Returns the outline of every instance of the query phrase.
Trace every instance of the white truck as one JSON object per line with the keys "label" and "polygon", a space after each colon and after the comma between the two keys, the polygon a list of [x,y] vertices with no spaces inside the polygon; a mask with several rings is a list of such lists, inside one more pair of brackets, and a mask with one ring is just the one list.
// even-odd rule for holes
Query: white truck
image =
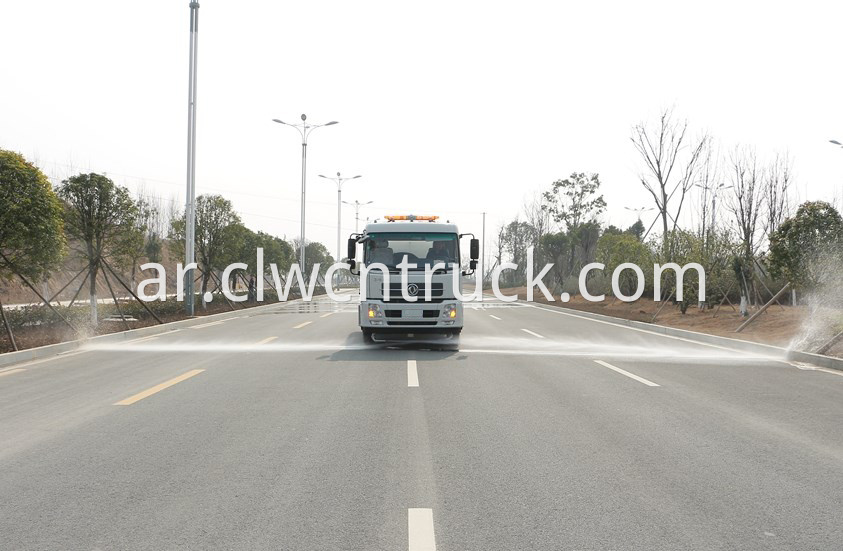
{"label": "white truck", "polygon": [[[353,274],[361,274],[361,300],[359,306],[359,325],[367,342],[386,342],[425,339],[448,340],[457,338],[463,327],[463,306],[454,293],[454,285],[460,285],[463,276],[473,274],[479,258],[479,241],[471,234],[459,234],[456,224],[437,222],[438,216],[386,216],[386,221],[367,224],[362,233],[352,235],[348,241],[348,260]],[[461,269],[460,239],[471,235],[468,270]],[[406,276],[402,278],[401,263],[416,265],[406,270]],[[362,251],[362,267],[356,260],[359,244]],[[384,295],[384,271],[388,279],[388,292]]]}

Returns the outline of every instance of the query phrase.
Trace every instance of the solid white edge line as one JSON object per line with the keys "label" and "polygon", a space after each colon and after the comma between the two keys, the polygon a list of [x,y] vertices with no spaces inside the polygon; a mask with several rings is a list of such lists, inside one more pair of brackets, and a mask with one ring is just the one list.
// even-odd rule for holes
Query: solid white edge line
{"label": "solid white edge line", "polygon": [[527,306],[551,313],[573,317],[579,319],[612,326],[656,336],[686,342],[697,345],[710,347],[737,353],[747,356],[758,357],[759,355],[750,352],[704,342],[696,341],[689,339],[666,334],[630,326],[610,321],[596,319],[568,312],[563,312],[557,307],[544,307],[528,303]]}
{"label": "solid white edge line", "polygon": [[522,328],[521,330],[535,337],[544,339],[545,337],[539,334],[534,332],[527,329]]}
{"label": "solid white edge line", "polygon": [[12,369],[0,372],[0,377],[26,371],[26,369],[24,368],[15,368],[13,369]]}
{"label": "solid white edge line", "polygon": [[218,320],[220,321],[216,321],[197,325],[191,326],[188,328],[195,329],[207,327],[223,324],[223,323],[228,320]]}
{"label": "solid white edge line", "polygon": [[594,360],[594,362],[610,369],[616,372],[626,376],[651,387],[659,387],[660,385],[644,378],[636,375],[632,373],[628,372],[609,363],[601,360]]}
{"label": "solid white edge line", "polygon": [[828,368],[820,367],[815,370],[819,371],[823,371],[822,372],[840,376],[843,376],[843,372]]}
{"label": "solid white edge line", "polygon": [[156,339],[161,335],[151,335],[153,336],[148,336],[135,339],[127,341],[126,342],[125,344],[132,344]]}
{"label": "solid white edge line", "polygon": [[436,547],[435,538],[432,509],[428,508],[408,508],[408,547],[409,551],[435,551]]}
{"label": "solid white edge line", "polygon": [[419,384],[417,368],[417,364],[416,360],[407,360],[407,387],[419,387]]}

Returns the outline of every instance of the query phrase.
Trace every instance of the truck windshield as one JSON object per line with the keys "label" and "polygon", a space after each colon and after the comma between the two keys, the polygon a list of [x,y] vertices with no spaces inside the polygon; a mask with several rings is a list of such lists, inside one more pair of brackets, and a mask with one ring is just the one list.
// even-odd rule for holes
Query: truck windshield
{"label": "truck windshield", "polygon": [[408,263],[417,265],[416,270],[424,270],[426,266],[431,266],[437,263],[447,263],[447,269],[451,268],[450,264],[459,262],[458,238],[456,234],[440,233],[372,233],[368,235],[369,239],[365,243],[365,251],[364,262],[368,265],[375,263],[381,263],[391,269],[396,269],[399,264],[406,259]]}

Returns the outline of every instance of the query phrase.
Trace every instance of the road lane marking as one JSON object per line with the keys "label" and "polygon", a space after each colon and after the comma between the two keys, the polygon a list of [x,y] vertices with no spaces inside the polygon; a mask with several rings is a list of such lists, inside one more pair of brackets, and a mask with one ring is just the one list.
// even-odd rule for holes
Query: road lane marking
{"label": "road lane marking", "polygon": [[0,377],[17,373],[22,372],[27,370],[23,368],[16,368],[14,369],[9,370],[1,372],[0,373]]}
{"label": "road lane marking", "polygon": [[279,337],[276,336],[272,336],[264,339],[255,344],[260,345],[266,344],[275,340]]}
{"label": "road lane marking", "polygon": [[312,323],[312,321],[307,321],[293,327],[293,329],[297,329],[302,328]]}
{"label": "road lane marking", "polygon": [[419,384],[417,368],[417,364],[416,360],[407,360],[407,375],[408,387],[419,387]]}
{"label": "road lane marking", "polygon": [[130,405],[157,393],[194,376],[204,371],[204,369],[194,369],[174,378],[120,401],[112,405]]}
{"label": "road lane marking", "polygon": [[320,318],[324,318],[330,316],[336,312],[327,312],[329,313],[322,314],[320,317]]}
{"label": "road lane marking", "polygon": [[837,370],[826,368],[821,367],[816,369],[823,372],[840,376],[843,376],[843,372]]}
{"label": "road lane marking", "polygon": [[502,320],[501,318],[491,314],[489,314],[490,317],[500,321]]}
{"label": "road lane marking", "polygon": [[408,543],[409,551],[436,551],[436,547],[434,530],[432,509],[426,508],[410,508],[408,511]]}
{"label": "road lane marking", "polygon": [[539,334],[534,332],[527,329],[522,328],[521,330],[529,334],[538,338],[545,338],[545,337]]}
{"label": "road lane marking", "polygon": [[154,335],[152,336],[148,336],[135,339],[127,341],[126,344],[132,344],[151,340],[156,339],[160,336],[158,335]]}
{"label": "road lane marking", "polygon": [[[576,318],[597,323],[614,326],[620,328],[656,336],[685,342],[701,346],[710,347],[750,356],[758,357],[758,355],[747,351],[694,340],[687,338],[666,334],[651,330],[625,325],[620,323],[592,318],[568,312],[559,311],[560,307],[544,307],[533,304],[528,304],[525,306],[552,313]],[[739,344],[744,344],[748,341],[743,341],[726,337],[719,337],[734,341]],[[688,332],[711,336],[704,333],[690,331]]]}
{"label": "road lane marking", "polygon": [[655,387],[659,387],[660,385],[648,380],[626,371],[601,360],[594,360],[594,362],[617,372],[644,384],[648,386]]}
{"label": "road lane marking", "polygon": [[220,320],[222,321],[218,321],[201,324],[193,326],[190,327],[193,329],[208,327],[223,324],[225,320]]}

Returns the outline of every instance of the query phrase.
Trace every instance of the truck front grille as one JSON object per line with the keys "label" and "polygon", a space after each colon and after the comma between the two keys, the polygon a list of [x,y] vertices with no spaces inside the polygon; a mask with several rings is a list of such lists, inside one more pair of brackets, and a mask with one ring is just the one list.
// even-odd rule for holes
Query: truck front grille
{"label": "truck front grille", "polygon": [[[390,282],[390,291],[389,295],[390,301],[397,302],[408,302],[402,298],[402,286],[400,282]],[[433,282],[430,289],[432,302],[440,302],[443,300],[444,286],[442,282]],[[416,290],[417,302],[429,302],[424,300],[426,287],[424,282],[419,283],[411,283],[407,286],[413,288],[408,290],[408,295],[413,296],[410,290]]]}

